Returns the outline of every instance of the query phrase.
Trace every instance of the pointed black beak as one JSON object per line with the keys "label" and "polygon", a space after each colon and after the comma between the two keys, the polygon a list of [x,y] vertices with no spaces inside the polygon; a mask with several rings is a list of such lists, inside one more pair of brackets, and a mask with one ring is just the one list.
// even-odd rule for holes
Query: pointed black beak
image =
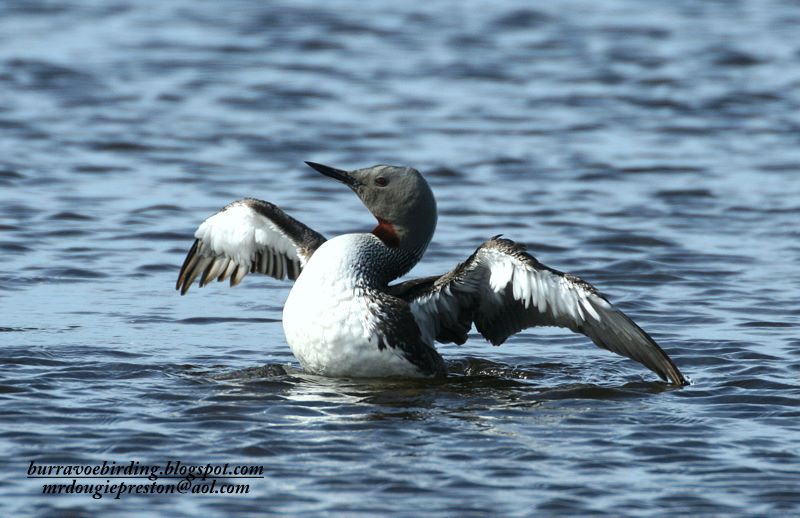
{"label": "pointed black beak", "polygon": [[312,168],[326,176],[330,177],[347,185],[353,189],[356,185],[356,180],[346,171],[338,169],[317,163],[306,161],[305,163]]}

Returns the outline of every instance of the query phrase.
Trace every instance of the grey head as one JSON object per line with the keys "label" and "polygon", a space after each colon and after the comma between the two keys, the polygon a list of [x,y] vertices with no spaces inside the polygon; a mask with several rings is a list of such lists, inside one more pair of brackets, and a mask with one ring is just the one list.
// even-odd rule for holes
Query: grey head
{"label": "grey head", "polygon": [[378,221],[378,225],[372,232],[389,248],[413,257],[413,262],[409,265],[403,264],[403,271],[398,276],[404,274],[420,259],[432,237],[436,226],[437,216],[436,202],[430,187],[418,170],[409,167],[386,165],[377,165],[361,169],[347,171],[311,162],[305,162],[311,167],[323,174],[339,181],[351,188]]}

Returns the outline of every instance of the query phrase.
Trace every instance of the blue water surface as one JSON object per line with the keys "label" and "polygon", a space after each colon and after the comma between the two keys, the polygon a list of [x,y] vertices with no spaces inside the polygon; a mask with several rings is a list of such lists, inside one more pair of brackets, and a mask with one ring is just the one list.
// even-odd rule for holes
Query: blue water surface
{"label": "blue water surface", "polygon": [[[788,515],[800,512],[800,259],[800,3],[776,0],[642,2],[634,0],[539,2],[438,2],[50,1],[5,0],[0,6],[0,512],[3,516],[138,516],[309,515],[313,516]],[[348,169],[382,163],[412,165],[425,173],[439,201],[439,231],[414,276],[444,273],[496,233],[524,243],[544,264],[587,278],[659,341],[694,384],[681,390],[666,386],[640,365],[595,347],[583,336],[550,329],[525,331],[494,348],[476,334],[464,345],[440,347],[453,376],[442,382],[332,380],[303,374],[285,342],[279,319],[290,284],[252,275],[234,290],[218,283],[180,298],[173,287],[197,224],[227,203],[247,195],[269,200],[327,236],[369,230],[375,223],[353,194],[302,165],[305,159]],[[263,465],[264,478],[250,480],[247,495],[42,495],[42,480],[25,478],[30,464],[97,465],[103,462]]]}

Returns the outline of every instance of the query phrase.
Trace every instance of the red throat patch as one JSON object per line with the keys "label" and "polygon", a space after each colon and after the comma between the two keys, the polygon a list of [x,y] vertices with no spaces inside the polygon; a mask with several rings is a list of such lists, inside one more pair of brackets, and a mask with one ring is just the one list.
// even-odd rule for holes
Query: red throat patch
{"label": "red throat patch", "polygon": [[393,248],[399,247],[399,238],[393,225],[387,221],[377,217],[379,224],[372,230],[372,234],[376,236],[387,246]]}

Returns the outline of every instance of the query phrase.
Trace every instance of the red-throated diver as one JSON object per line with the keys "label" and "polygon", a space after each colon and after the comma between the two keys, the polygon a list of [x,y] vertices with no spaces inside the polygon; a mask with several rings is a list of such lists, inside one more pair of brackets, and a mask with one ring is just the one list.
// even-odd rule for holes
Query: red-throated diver
{"label": "red-throated diver", "polygon": [[585,335],[601,347],[639,362],[663,378],[679,386],[688,383],[674,363],[649,335],[581,278],[546,267],[526,252],[524,245],[496,237],[485,242],[465,261],[446,274],[389,285],[419,262],[433,235],[437,220],[436,201],[427,183],[417,169],[380,165],[348,172],[308,161],[310,167],[349,186],[379,221],[371,233],[341,235],[328,240],[268,202],[247,198],[230,204],[200,224],[175,286],[184,295],[198,276],[200,287],[215,279],[236,285],[251,271],[296,280],[283,310],[283,325],[288,344],[305,370],[320,375],[359,377],[414,376],[445,376],[444,363],[433,342],[463,344],[472,325],[495,346],[516,332],[532,326],[560,326]]}

